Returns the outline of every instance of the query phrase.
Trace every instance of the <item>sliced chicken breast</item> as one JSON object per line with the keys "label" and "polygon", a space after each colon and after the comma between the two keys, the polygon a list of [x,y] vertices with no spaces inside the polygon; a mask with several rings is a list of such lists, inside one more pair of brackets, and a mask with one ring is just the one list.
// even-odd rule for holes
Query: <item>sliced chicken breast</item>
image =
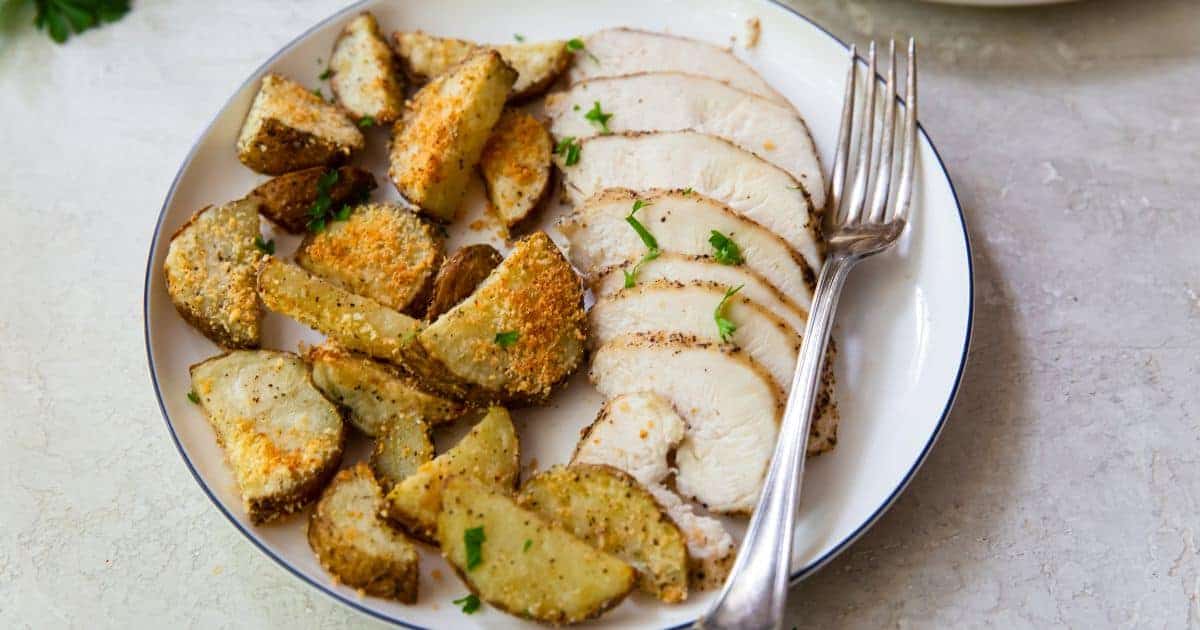
{"label": "sliced chicken breast", "polygon": [[[806,327],[807,311],[745,265],[732,266],[718,263],[710,256],[689,256],[671,252],[664,252],[657,258],[642,265],[635,280],[640,284],[664,280],[686,283],[697,282],[710,282],[725,286],[743,286],[739,294],[763,306],[785,321],[794,332],[801,335]],[[624,289],[624,266],[613,266],[596,273],[590,283],[590,287],[597,299],[612,295]]]}
{"label": "sliced chicken breast", "polygon": [[751,220],[739,215],[720,203],[695,192],[671,191],[651,191],[639,193],[622,189],[609,189],[594,195],[561,220],[558,226],[569,242],[569,256],[575,266],[591,274],[610,266],[634,263],[646,253],[646,246],[626,219],[636,200],[643,203],[635,216],[656,239],[660,250],[688,255],[712,255],[716,251],[710,240],[713,230],[718,231],[735,243],[745,266],[758,273],[785,295],[791,296],[807,309],[816,278],[805,260],[780,237]]}
{"label": "sliced chicken breast", "polygon": [[577,163],[567,167],[561,155],[556,158],[563,173],[566,191],[574,204],[579,205],[600,191],[611,188],[625,188],[633,190],[664,189],[692,190],[726,205],[734,211],[780,236],[802,255],[811,269],[819,269],[823,260],[818,215],[802,185],[782,169],[720,138],[691,131],[632,133],[595,136],[582,141]]}
{"label": "sliced chicken breast", "polygon": [[587,55],[579,55],[569,71],[568,80],[573,84],[590,78],[619,76],[645,72],[676,71],[711,77],[784,105],[789,103],[748,65],[734,56],[729,49],[698,40],[667,34],[624,28],[604,29],[585,38]]}
{"label": "sliced chicken breast", "polygon": [[587,428],[576,448],[572,463],[606,464],[627,472],[646,487],[685,535],[690,561],[689,571],[693,588],[703,589],[719,585],[726,575],[733,556],[733,539],[718,519],[695,513],[692,506],[663,484],[671,474],[668,462],[669,455],[684,438],[686,424],[663,397],[649,392],[639,392],[615,397],[606,402],[595,422]]}
{"label": "sliced chicken breast", "polygon": [[[651,283],[642,283],[597,301],[589,313],[591,341],[597,347],[624,334],[663,332],[684,335],[708,342],[723,343],[713,314],[730,287],[713,283],[695,283],[685,284],[661,280]],[[725,303],[721,313],[736,326],[729,340],[767,370],[778,388],[786,393],[790,388],[801,339],[785,322],[754,302],[739,295],[732,295]]]}
{"label": "sliced chicken breast", "polygon": [[601,131],[584,116],[597,102],[611,116],[606,125],[613,132],[692,130],[723,138],[779,167],[797,179],[809,193],[816,208],[824,208],[825,187],[819,160],[808,127],[793,108],[708,77],[676,72],[656,72],[617,77],[594,78],[576,84],[567,90],[551,94],[545,100],[546,112],[551,118],[551,132],[557,137],[583,138],[598,135]]}
{"label": "sliced chicken breast", "polygon": [[705,342],[684,336],[659,333],[630,335],[611,340],[596,351],[589,376],[603,396],[610,397],[651,390],[667,399],[689,426],[686,435],[676,452],[676,488],[685,496],[696,499],[711,511],[746,515],[752,511],[773,452],[784,396],[765,369],[747,355],[731,346]]}

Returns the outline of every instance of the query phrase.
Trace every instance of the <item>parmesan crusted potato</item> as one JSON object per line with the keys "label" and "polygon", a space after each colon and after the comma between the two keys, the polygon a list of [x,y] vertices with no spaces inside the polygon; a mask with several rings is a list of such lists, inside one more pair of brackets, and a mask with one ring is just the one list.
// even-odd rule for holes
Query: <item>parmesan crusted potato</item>
{"label": "parmesan crusted potato", "polygon": [[470,55],[484,48],[494,48],[509,65],[517,71],[518,76],[509,99],[513,101],[522,101],[543,93],[568,67],[572,56],[564,40],[486,46],[459,39],[436,37],[420,31],[392,33],[393,45],[405,72],[414,83],[423,83],[444,73]]}
{"label": "parmesan crusted potato", "polygon": [[365,146],[365,140],[358,128],[341,110],[292,80],[276,74],[269,74],[263,77],[260,89],[253,102],[241,129],[236,145],[239,160],[253,170],[271,175],[317,166],[340,163]]}
{"label": "parmesan crusted potato", "polygon": [[421,465],[431,461],[434,456],[434,448],[429,425],[415,418],[406,420],[399,420],[385,425],[376,439],[369,464],[386,493],[397,484],[415,473]]}
{"label": "parmesan crusted potato", "polygon": [[638,570],[640,590],[669,603],[681,602],[687,598],[689,557],[685,538],[676,524],[642,485],[628,474],[608,466],[579,464],[568,467],[556,466],[524,482],[518,498],[520,504],[602,550],[614,554]]}
{"label": "parmesan crusted potato", "polygon": [[[290,233],[303,234],[311,217],[309,212],[320,196],[318,180],[329,171],[326,167],[319,166],[289,173],[273,178],[255,188],[247,197],[260,203],[259,212],[274,224]],[[341,208],[343,204],[359,202],[377,187],[375,177],[368,171],[353,166],[344,166],[337,168],[338,177],[328,192],[331,208]]]}
{"label": "parmesan crusted potato", "polygon": [[472,591],[490,604],[512,614],[557,625],[581,622],[597,616],[620,603],[636,584],[636,574],[632,567],[613,555],[595,548],[517,504],[513,499],[467,477],[454,477],[446,481],[440,513],[437,519],[437,538],[444,556]]}
{"label": "parmesan crusted potato", "polygon": [[296,254],[296,262],[305,269],[355,294],[370,298],[392,309],[403,311],[411,307],[424,304],[430,286],[444,256],[444,238],[430,225],[412,212],[398,206],[387,204],[365,204],[354,208],[346,220],[329,222],[325,230],[306,236]]}
{"label": "parmesan crusted potato", "polygon": [[308,542],[323,567],[339,581],[368,595],[392,599],[409,604],[416,603],[419,580],[419,556],[415,544],[380,518],[378,510],[384,499],[381,490],[368,466],[360,463],[356,467],[339,472],[324,492],[309,520],[307,532]]}
{"label": "parmesan crusted potato", "polygon": [[361,355],[349,352],[332,342],[309,349],[305,356],[312,366],[314,384],[332,401],[347,410],[350,423],[367,436],[378,437],[389,424],[416,422],[430,426],[452,421],[463,413],[464,407],[461,403],[426,392],[412,378],[401,374],[394,368]]}
{"label": "parmesan crusted potato", "polygon": [[257,348],[260,342],[260,323],[262,315],[254,289],[255,265],[261,255],[254,243],[260,236],[256,201],[244,199],[217,207],[209,206],[199,211],[172,236],[164,264],[166,288],[176,309],[185,320],[211,340],[226,348]]}
{"label": "parmesan crusted potato", "polygon": [[453,307],[471,294],[480,283],[502,262],[503,258],[495,248],[486,244],[473,244],[460,249],[443,262],[432,283],[431,298],[425,313],[425,319],[433,320]]}
{"label": "parmesan crusted potato", "polygon": [[267,308],[292,318],[330,337],[346,348],[364,353],[370,356],[396,362],[401,362],[405,347],[411,344],[421,326],[421,322],[389,308],[369,298],[355,295],[329,282],[315,276],[300,267],[273,257],[268,257],[260,264],[258,276],[258,293]]}
{"label": "parmesan crusted potato", "polygon": [[471,172],[479,162],[486,141],[501,113],[504,102],[517,75],[495,51],[482,51],[469,57],[450,71],[429,83],[414,96],[403,116],[393,127],[389,174],[400,194],[431,217],[446,222],[453,220],[464,196]]}
{"label": "parmesan crusted potato", "polygon": [[426,358],[423,376],[452,390],[460,396],[487,401],[535,401],[543,399],[576,369],[582,361],[585,335],[585,316],[583,308],[583,291],[580,281],[557,247],[544,232],[537,232],[518,241],[507,259],[488,276],[469,297],[441,316],[418,335],[418,343]]}
{"label": "parmesan crusted potato", "polygon": [[492,487],[493,491],[511,494],[515,488],[519,472],[519,447],[516,432],[507,411],[500,407],[491,407],[483,418],[457,445],[431,461],[421,465],[416,472],[396,484],[387,496],[386,514],[391,519],[403,525],[410,533],[424,540],[434,541],[437,516],[441,503],[443,481],[454,475],[465,475]]}
{"label": "parmesan crusted potato", "polygon": [[543,124],[531,115],[520,110],[509,109],[505,111],[492,133],[484,150],[480,165],[489,200],[504,224],[510,228],[525,218],[534,210],[550,189],[551,162],[553,145],[549,132]]}
{"label": "parmesan crusted potato", "polygon": [[240,350],[213,357],[190,368],[192,389],[211,425],[232,469],[249,519],[256,524],[265,523],[300,510],[315,498],[339,466],[345,440],[344,424],[337,410],[312,383],[308,366],[295,354],[266,350]]}
{"label": "parmesan crusted potato", "polygon": [[338,103],[355,119],[361,121],[366,117],[378,124],[389,124],[400,117],[404,100],[404,88],[395,58],[373,15],[364,11],[346,24],[334,45],[329,67],[332,72],[330,83]]}

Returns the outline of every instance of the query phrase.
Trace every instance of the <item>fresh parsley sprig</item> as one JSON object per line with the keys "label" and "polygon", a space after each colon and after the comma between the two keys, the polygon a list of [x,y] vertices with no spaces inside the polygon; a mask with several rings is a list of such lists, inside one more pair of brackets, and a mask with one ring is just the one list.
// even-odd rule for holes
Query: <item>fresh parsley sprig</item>
{"label": "fresh parsley sprig", "polygon": [[557,155],[561,154],[565,156],[564,166],[572,166],[578,162],[580,156],[581,144],[577,142],[575,137],[568,136],[561,139],[556,146],[554,152]]}
{"label": "fresh parsley sprig", "polygon": [[631,212],[625,219],[638,235],[648,250],[639,262],[635,264],[631,270],[623,270],[625,288],[632,288],[636,283],[637,274],[645,263],[658,258],[661,253],[656,239],[634,215],[637,211],[650,204],[638,199],[633,204]]}
{"label": "fresh parsley sprig", "polygon": [[599,129],[602,135],[608,135],[612,133],[608,126],[608,121],[612,118],[613,114],[604,112],[599,101],[594,101],[594,106],[589,111],[585,113],[585,119],[590,122]]}
{"label": "fresh parsley sprig", "polygon": [[728,265],[740,265],[744,260],[738,246],[731,238],[716,230],[712,230],[709,240],[710,245],[714,248],[714,254],[715,260],[721,264]]}
{"label": "fresh parsley sprig", "polygon": [[717,326],[720,337],[723,342],[729,342],[738,325],[724,316],[724,311],[726,307],[728,300],[741,290],[744,285],[740,285],[735,288],[728,288],[714,311],[714,319]]}
{"label": "fresh parsley sprig", "polygon": [[319,177],[317,183],[317,199],[308,211],[309,220],[306,226],[309,232],[316,233],[324,231],[328,220],[344,220],[349,217],[351,210],[350,205],[344,205],[330,217],[330,209],[332,204],[331,191],[333,187],[339,180],[339,173],[336,168],[328,171]]}
{"label": "fresh parsley sprig", "polygon": [[256,248],[261,252],[268,255],[273,255],[275,252],[275,243],[274,239],[265,242],[261,235],[257,235],[254,242]]}
{"label": "fresh parsley sprig", "polygon": [[494,337],[494,342],[499,346],[506,349],[516,343],[519,337],[519,332],[515,330],[507,331],[497,332]]}
{"label": "fresh parsley sprig", "polygon": [[35,25],[38,29],[45,30],[56,43],[63,43],[73,34],[78,34],[106,23],[110,23],[120,19],[131,10],[130,0],[34,0],[36,6]]}
{"label": "fresh parsley sprig", "polygon": [[470,594],[458,599],[452,600],[453,604],[461,606],[461,609],[464,614],[471,614],[477,611],[481,605],[479,598],[474,594]]}
{"label": "fresh parsley sprig", "polygon": [[482,545],[486,540],[483,526],[471,528],[464,531],[464,541],[466,556],[466,567],[469,572],[482,563]]}

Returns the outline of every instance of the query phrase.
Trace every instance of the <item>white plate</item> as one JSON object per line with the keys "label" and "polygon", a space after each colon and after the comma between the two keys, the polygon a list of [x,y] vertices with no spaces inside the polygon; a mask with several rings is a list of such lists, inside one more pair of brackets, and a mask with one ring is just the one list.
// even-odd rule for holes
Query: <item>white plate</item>
{"label": "white plate", "polygon": [[[245,81],[198,139],[167,195],[151,246],[145,286],[145,327],[151,376],[169,430],[187,466],[214,503],[251,542],[292,574],[355,609],[384,620],[415,627],[517,627],[529,624],[488,607],[469,617],[450,602],[467,592],[434,552],[424,553],[419,605],[407,606],[369,597],[335,584],[319,566],[304,540],[304,517],[264,528],[249,525],[213,434],[197,407],[188,401],[188,366],[218,352],[215,346],[185,324],[169,303],[161,270],[169,236],[199,207],[240,197],[264,178],[243,167],[234,156],[234,139],[262,74],[279,71],[314,87],[342,22],[361,9],[374,10],[385,30],[416,29],[484,41],[506,42],[519,32],[531,41],[572,36],[619,25],[666,31],[723,44],[742,31],[744,20],[758,16],[763,30],[758,47],[743,56],[798,108],[810,125],[826,163],[831,159],[846,60],[844,44],[791,10],[760,0],[625,0],[597,5],[548,0],[444,0],[438,3],[413,1],[361,2],[325,20],[282,49]],[[810,462],[797,528],[793,580],[803,579],[848,546],[894,501],[927,455],[945,421],[958,386],[970,336],[972,278],[965,224],[948,175],[928,138],[923,138],[919,159],[913,225],[898,248],[863,264],[846,287],[836,332],[842,348],[836,365],[842,420],[837,449]],[[515,411],[526,461],[535,458],[543,467],[566,460],[582,426],[591,420],[599,400],[581,374],[545,408]],[[705,592],[680,605],[664,606],[637,594],[593,624],[602,627],[673,626],[692,622],[713,595]],[[277,315],[268,315],[264,325],[264,347],[294,350],[299,340],[317,340],[317,335]],[[381,180],[375,198],[397,198],[385,175],[385,130],[370,133],[368,154],[362,160]],[[452,228],[452,246],[471,240],[495,240],[494,229],[467,230],[471,215]],[[276,235],[280,254],[289,255],[297,239]],[[478,183],[469,200],[477,217],[483,204]],[[349,462],[362,456],[362,441],[348,451]],[[438,436],[443,445],[456,436]]]}

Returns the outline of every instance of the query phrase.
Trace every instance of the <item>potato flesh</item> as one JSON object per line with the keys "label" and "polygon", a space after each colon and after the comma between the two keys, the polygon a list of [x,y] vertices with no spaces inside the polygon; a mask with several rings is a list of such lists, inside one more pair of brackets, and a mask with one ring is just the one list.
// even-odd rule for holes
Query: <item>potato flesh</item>
{"label": "potato flesh", "polygon": [[423,82],[443,74],[475,52],[487,48],[494,48],[507,63],[517,71],[518,77],[513,86],[509,100],[523,100],[545,91],[566,68],[572,56],[566,48],[566,42],[561,40],[488,46],[464,40],[432,36],[420,31],[410,32],[397,32],[393,34],[393,45],[410,78],[418,82]]}
{"label": "potato flesh", "polygon": [[[613,555],[596,549],[567,532],[548,523],[536,514],[520,507],[515,501],[467,478],[455,477],[446,482],[442,507],[437,518],[437,539],[445,557],[480,598],[510,613],[554,624],[575,623],[594,617],[618,604],[635,585],[636,575],[632,567]],[[482,527],[485,540],[480,546],[481,562],[472,568],[467,567],[467,548],[464,538],[465,530]]]}
{"label": "potato flesh", "polygon": [[509,228],[524,219],[534,210],[549,188],[551,158],[553,146],[550,134],[542,123],[525,111],[509,109],[505,112],[493,130],[483,153],[480,164],[490,202],[497,214]]}
{"label": "potato flesh", "polygon": [[389,124],[399,117],[404,102],[404,89],[392,52],[380,30],[376,19],[370,12],[364,12],[348,23],[335,44],[329,66],[333,73],[329,83],[339,103],[355,118],[361,121],[365,117],[371,117],[376,124]]}

